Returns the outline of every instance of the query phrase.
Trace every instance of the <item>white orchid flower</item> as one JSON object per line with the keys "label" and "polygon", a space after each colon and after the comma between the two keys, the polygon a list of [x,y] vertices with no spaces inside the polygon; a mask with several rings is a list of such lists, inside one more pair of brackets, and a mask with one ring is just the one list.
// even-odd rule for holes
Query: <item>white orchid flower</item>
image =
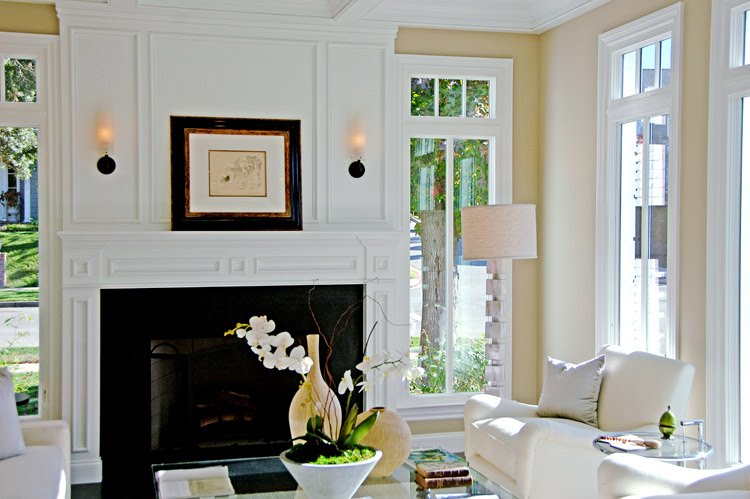
{"label": "white orchid flower", "polygon": [[369,380],[365,379],[356,384],[360,388],[359,392],[365,392],[369,391],[372,387],[372,382]]}
{"label": "white orchid flower", "polygon": [[339,384],[338,389],[338,394],[343,395],[347,390],[352,391],[354,390],[354,386],[353,381],[351,375],[351,370],[347,370],[344,374],[342,379]]}
{"label": "white orchid flower", "polygon": [[271,345],[285,352],[287,348],[294,344],[294,340],[288,332],[285,331],[270,337]]}
{"label": "white orchid flower", "polygon": [[247,333],[246,329],[242,328],[235,330],[235,333],[238,338],[243,338],[245,337]]}
{"label": "white orchid flower", "polygon": [[304,347],[299,345],[292,349],[289,355],[289,364],[288,368],[295,371],[300,374],[307,374],[311,369],[313,362],[311,358],[305,355]]}
{"label": "white orchid flower", "polygon": [[273,352],[269,352],[264,356],[263,360],[263,364],[265,368],[271,369],[275,368],[281,370],[288,368],[289,362],[284,361],[288,358],[284,352],[277,349]]}
{"label": "white orchid flower", "polygon": [[252,330],[249,332],[247,332],[246,339],[247,343],[252,347],[259,347],[265,345],[270,345],[271,340],[268,334],[261,331]]}
{"label": "white orchid flower", "polygon": [[267,320],[267,316],[254,316],[250,318],[249,323],[252,329],[259,332],[268,333],[274,331],[275,327],[275,323],[272,319],[271,321]]}
{"label": "white orchid flower", "polygon": [[262,344],[264,345],[252,346],[251,345],[251,350],[258,356],[260,360],[263,360],[267,354],[268,355],[271,351],[271,347],[270,344]]}

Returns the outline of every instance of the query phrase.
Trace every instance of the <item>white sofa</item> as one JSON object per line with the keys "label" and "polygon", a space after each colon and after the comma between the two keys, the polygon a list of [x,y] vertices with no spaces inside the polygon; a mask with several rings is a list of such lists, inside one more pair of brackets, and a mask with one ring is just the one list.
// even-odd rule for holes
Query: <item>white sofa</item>
{"label": "white sofa", "polygon": [[712,499],[716,498],[735,499],[750,499],[750,465],[746,465],[717,470],[702,470],[680,467],[634,455],[622,454],[614,454],[603,460],[598,471],[598,479],[599,499],[619,499],[623,498],[634,499],[680,498],[685,499]]}
{"label": "white sofa", "polygon": [[511,490],[518,497],[524,499],[595,499],[597,495],[597,469],[605,455],[593,447],[593,441],[598,435],[624,431],[656,431],[659,418],[669,403],[678,419],[684,418],[695,368],[690,364],[642,352],[629,352],[608,345],[599,352],[606,356],[598,402],[598,428],[569,419],[537,417],[537,406],[515,402],[484,394],[475,396],[466,403],[464,414],[466,457],[472,466],[489,478]]}
{"label": "white sofa", "polygon": [[0,499],[70,499],[71,490],[70,479],[70,434],[68,425],[65,421],[51,420],[47,421],[21,421],[21,427],[26,448],[24,454],[0,460]]}

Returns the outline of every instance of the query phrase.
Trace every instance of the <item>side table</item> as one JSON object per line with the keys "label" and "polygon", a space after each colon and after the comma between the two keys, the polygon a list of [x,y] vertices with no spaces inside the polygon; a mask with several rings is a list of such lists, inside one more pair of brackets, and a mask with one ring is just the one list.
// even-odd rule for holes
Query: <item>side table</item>
{"label": "side table", "polygon": [[614,436],[634,435],[645,440],[658,440],[662,445],[658,449],[646,448],[640,450],[624,451],[611,446],[608,441],[594,440],[592,445],[605,454],[626,453],[669,462],[675,462],[685,464],[690,461],[698,461],[699,467],[702,469],[706,458],[713,450],[712,446],[701,440],[692,437],[676,436],[668,440],[662,439],[660,433],[644,432],[629,432],[609,435]]}

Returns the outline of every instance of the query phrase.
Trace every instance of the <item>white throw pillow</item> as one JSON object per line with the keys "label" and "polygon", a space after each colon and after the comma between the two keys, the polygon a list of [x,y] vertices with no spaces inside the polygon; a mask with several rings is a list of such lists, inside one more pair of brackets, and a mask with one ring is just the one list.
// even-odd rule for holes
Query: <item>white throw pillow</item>
{"label": "white throw pillow", "polygon": [[11,375],[6,366],[0,372],[0,460],[25,453],[25,446],[16,407],[14,391]]}
{"label": "white throw pillow", "polygon": [[544,382],[537,412],[538,416],[545,417],[559,417],[579,421],[596,427],[598,423],[597,409],[602,376],[606,356],[602,355],[595,358],[576,365],[548,357]]}

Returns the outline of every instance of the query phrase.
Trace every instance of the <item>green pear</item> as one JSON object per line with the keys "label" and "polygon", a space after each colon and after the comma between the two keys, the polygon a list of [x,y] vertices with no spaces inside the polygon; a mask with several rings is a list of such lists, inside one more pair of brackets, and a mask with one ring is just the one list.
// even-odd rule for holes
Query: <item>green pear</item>
{"label": "green pear", "polygon": [[671,407],[672,406],[668,405],[667,411],[662,414],[659,421],[659,429],[662,434],[662,438],[666,439],[670,439],[676,428],[677,424],[677,420],[675,414],[671,411]]}

